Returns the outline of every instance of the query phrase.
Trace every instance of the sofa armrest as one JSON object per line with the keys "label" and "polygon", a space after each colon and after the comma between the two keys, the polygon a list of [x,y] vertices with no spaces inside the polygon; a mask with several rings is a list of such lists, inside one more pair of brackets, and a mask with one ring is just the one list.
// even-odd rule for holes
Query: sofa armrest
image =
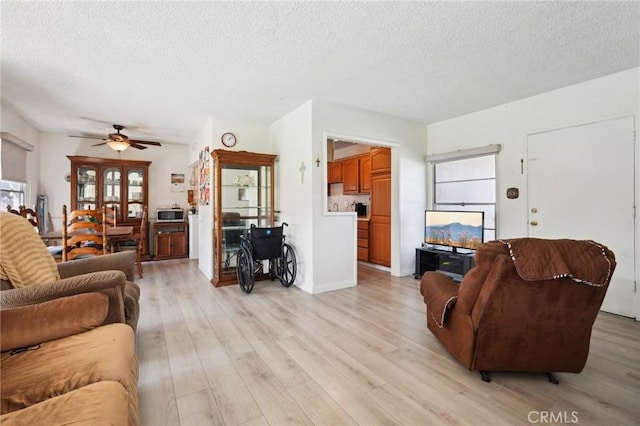
{"label": "sofa armrest", "polygon": [[73,295],[98,291],[107,295],[109,299],[109,309],[105,324],[115,322],[125,322],[124,305],[124,289],[126,281],[126,275],[120,271],[102,271],[58,280],[52,283],[28,287],[5,290],[0,293],[0,308],[6,308],[24,306]]}
{"label": "sofa armrest", "polygon": [[[108,296],[102,293],[92,292],[57,299],[35,304],[4,309],[0,309],[0,322],[2,326],[2,332],[0,336],[0,351],[5,352],[77,334],[100,326],[104,321],[107,315],[109,302]],[[68,314],[73,311],[73,315]]]}
{"label": "sofa armrest", "polygon": [[58,264],[58,271],[61,278],[65,278],[95,272],[110,270],[114,270],[121,271],[125,274],[128,281],[134,282],[135,252],[120,252],[111,254],[66,262],[62,262]]}
{"label": "sofa armrest", "polygon": [[455,304],[457,300],[458,290],[458,286],[454,280],[447,276],[437,272],[429,271],[424,274],[421,283],[421,293],[427,306],[428,315],[433,319],[439,328],[444,327],[445,318],[447,313]]}

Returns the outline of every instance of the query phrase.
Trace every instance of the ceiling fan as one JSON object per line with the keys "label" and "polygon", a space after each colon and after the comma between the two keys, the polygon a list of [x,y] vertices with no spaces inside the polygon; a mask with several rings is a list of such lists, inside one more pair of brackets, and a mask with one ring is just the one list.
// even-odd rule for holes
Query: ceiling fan
{"label": "ceiling fan", "polygon": [[130,139],[124,134],[119,132],[125,128],[125,126],[117,124],[113,124],[113,127],[116,131],[116,133],[109,133],[107,138],[92,136],[86,136],[68,135],[71,137],[90,139],[100,139],[106,142],[91,145],[94,146],[108,145],[112,149],[119,152],[123,151],[129,147],[131,147],[142,150],[148,147],[143,145],[161,146],[161,143],[154,141],[147,141]]}

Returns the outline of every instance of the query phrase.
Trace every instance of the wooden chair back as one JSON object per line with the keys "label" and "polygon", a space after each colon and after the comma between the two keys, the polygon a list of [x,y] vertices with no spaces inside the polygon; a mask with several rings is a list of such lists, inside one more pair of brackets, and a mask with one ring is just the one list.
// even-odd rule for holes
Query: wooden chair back
{"label": "wooden chair back", "polygon": [[37,213],[35,207],[33,208],[28,208],[25,206],[21,206],[19,207],[20,211],[20,214],[28,220],[31,224],[33,226],[40,232],[41,230]]}
{"label": "wooden chair back", "polygon": [[18,215],[21,215],[20,211],[14,209],[13,210],[11,205],[7,205],[7,210],[10,214],[11,213]]}
{"label": "wooden chair back", "polygon": [[[136,257],[137,271],[141,278],[143,277],[143,272],[141,262],[141,257],[143,249],[143,243],[147,236],[148,210],[147,206],[144,206],[142,215],[141,224],[139,232],[135,233],[132,238],[129,238],[125,240],[118,241],[118,251],[127,250],[131,250],[135,249],[136,253]],[[135,242],[135,246],[131,245],[131,241]]]}
{"label": "wooden chair back", "polygon": [[82,257],[99,256],[107,253],[106,213],[104,206],[101,211],[87,210],[76,210],[72,211],[67,214],[67,207],[63,204],[62,223],[62,262]]}
{"label": "wooden chair back", "polygon": [[117,217],[118,213],[117,209],[117,205],[113,204],[115,205],[107,206],[105,207],[106,217],[106,222],[108,226],[112,226],[113,227],[117,226]]}

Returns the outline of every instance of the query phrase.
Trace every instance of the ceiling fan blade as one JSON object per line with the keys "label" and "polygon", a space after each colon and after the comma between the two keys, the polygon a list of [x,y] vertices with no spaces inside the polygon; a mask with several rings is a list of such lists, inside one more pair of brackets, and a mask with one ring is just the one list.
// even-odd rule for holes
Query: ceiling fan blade
{"label": "ceiling fan blade", "polygon": [[102,143],[94,144],[91,146],[97,146],[106,145],[107,143],[108,142],[104,142]]}
{"label": "ceiling fan blade", "polygon": [[129,139],[130,143],[143,144],[157,146],[162,146],[161,143],[155,141],[151,141],[135,140]]}
{"label": "ceiling fan blade", "polygon": [[130,147],[142,150],[145,149],[147,149],[147,147],[142,145],[139,145],[133,141],[130,140]]}
{"label": "ceiling fan blade", "polygon": [[89,136],[71,135],[67,135],[70,137],[79,138],[89,139],[93,139],[106,140],[102,137],[94,136]]}

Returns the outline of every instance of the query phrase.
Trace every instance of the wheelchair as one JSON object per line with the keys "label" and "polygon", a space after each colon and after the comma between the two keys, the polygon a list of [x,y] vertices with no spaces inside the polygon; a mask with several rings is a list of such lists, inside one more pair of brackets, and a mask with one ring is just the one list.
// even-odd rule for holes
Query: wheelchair
{"label": "wheelchair", "polygon": [[297,271],[296,255],[293,247],[285,242],[284,227],[289,225],[283,222],[280,227],[262,228],[251,225],[247,236],[242,235],[239,249],[236,255],[236,273],[238,282],[242,290],[246,293],[251,293],[255,283],[255,276],[259,273],[265,273],[262,260],[268,260],[269,267],[268,274],[272,281],[278,278],[284,287],[290,287],[295,280]]}

